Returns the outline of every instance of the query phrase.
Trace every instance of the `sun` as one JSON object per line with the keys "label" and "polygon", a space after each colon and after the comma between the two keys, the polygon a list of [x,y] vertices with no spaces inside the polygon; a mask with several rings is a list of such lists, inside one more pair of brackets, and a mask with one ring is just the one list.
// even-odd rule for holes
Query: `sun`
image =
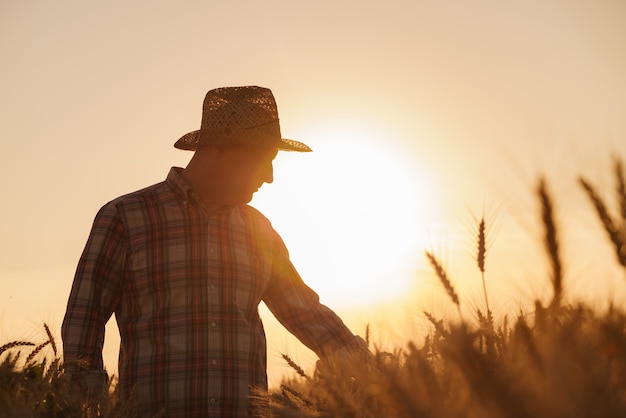
{"label": "sun", "polygon": [[266,214],[289,248],[292,261],[306,282],[320,294],[323,302],[336,306],[362,306],[393,299],[406,293],[411,287],[417,262],[427,243],[427,233],[423,228],[436,210],[429,196],[433,186],[426,181],[430,177],[422,171],[419,159],[398,143],[391,133],[361,122],[357,124],[336,123],[314,128],[298,139],[308,143],[314,150],[312,154],[280,153],[274,163],[274,184],[264,186],[251,203]]}

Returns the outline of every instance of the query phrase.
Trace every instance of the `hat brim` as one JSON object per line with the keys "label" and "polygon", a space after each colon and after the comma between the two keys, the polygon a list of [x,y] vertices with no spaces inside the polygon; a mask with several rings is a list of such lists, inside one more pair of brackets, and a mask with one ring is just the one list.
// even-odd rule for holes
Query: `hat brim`
{"label": "hat brim", "polygon": [[[201,131],[197,130],[186,134],[176,141],[174,145],[175,148],[183,150],[195,151],[200,143]],[[312,150],[309,146],[301,142],[289,139],[281,138],[281,140],[276,143],[276,148],[280,150],[302,152],[311,152]]]}

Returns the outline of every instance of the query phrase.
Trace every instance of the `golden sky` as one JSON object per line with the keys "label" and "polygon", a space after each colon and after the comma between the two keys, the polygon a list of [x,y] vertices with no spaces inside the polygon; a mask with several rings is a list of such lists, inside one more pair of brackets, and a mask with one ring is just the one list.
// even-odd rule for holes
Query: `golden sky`
{"label": "golden sky", "polygon": [[[620,0],[350,1],[109,1],[105,2],[1,0],[0,7],[0,123],[2,194],[0,225],[0,337],[10,338],[44,319],[59,329],[73,272],[98,207],[117,196],[163,180],[172,165],[184,166],[191,156],[171,146],[178,137],[199,127],[202,100],[207,90],[224,85],[260,85],[272,88],[278,103],[283,135],[306,142],[316,151],[311,155],[282,154],[277,157],[275,183],[262,189],[253,200],[285,238],[297,268],[326,304],[339,311],[354,331],[361,334],[366,322],[376,323],[409,310],[438,309],[441,291],[423,259],[424,248],[441,254],[469,308],[480,303],[479,277],[471,266],[472,217],[485,213],[493,228],[487,277],[496,310],[503,314],[544,294],[547,278],[537,238],[538,217],[532,189],[539,173],[548,175],[567,234],[564,251],[569,258],[566,286],[574,293],[605,298],[626,293],[624,277],[614,271],[593,280],[587,278],[614,260],[575,178],[585,173],[609,194],[611,153],[626,155],[626,3]],[[269,326],[271,358],[293,344],[273,326]]]}

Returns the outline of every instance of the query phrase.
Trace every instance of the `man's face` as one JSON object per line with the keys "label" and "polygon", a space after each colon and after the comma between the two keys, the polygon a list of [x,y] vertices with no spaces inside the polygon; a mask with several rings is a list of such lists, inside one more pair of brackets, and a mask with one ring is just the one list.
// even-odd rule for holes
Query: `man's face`
{"label": "man's face", "polygon": [[226,191],[232,201],[233,204],[248,203],[252,198],[254,193],[265,183],[273,183],[273,161],[277,154],[277,149],[274,147],[265,147],[242,145],[240,146],[231,146],[223,148],[223,152],[225,167],[227,174],[225,181]]}

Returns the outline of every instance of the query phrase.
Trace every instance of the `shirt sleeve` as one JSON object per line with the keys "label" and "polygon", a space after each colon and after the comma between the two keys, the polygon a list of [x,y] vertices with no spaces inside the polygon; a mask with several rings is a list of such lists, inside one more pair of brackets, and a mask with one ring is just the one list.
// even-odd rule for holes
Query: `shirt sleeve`
{"label": "shirt sleeve", "polygon": [[66,312],[62,326],[62,337],[65,368],[69,373],[80,370],[93,371],[103,370],[102,349],[104,341],[105,326],[115,309],[120,297],[127,245],[125,230],[118,212],[113,204],[108,204],[101,209],[96,216],[87,242],[78,264],[68,302]]}
{"label": "shirt sleeve", "polygon": [[356,337],[333,311],[321,303],[318,294],[308,287],[290,261],[288,251],[279,236],[278,243],[275,247],[272,268],[272,274],[264,298],[264,302],[270,310],[284,327],[320,357],[324,357],[344,348],[353,349],[358,349],[358,341]]}

